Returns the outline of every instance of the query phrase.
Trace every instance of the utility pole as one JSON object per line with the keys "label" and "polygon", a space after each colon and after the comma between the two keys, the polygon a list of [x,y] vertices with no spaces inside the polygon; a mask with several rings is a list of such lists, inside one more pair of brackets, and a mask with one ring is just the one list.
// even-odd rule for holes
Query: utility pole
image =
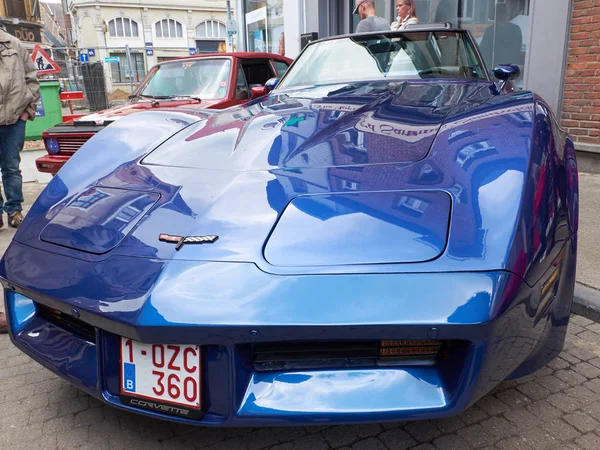
{"label": "utility pole", "polygon": [[[129,72],[130,86],[131,93],[133,94],[134,91],[133,80],[134,73],[138,73],[133,70],[131,54],[129,45],[125,46],[126,51],[126,55],[128,63]],[[127,77],[127,72],[126,75]]]}

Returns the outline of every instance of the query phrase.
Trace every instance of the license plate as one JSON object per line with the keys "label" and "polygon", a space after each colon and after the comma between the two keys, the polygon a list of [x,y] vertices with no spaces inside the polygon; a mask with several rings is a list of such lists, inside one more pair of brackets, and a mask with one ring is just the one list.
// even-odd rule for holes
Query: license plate
{"label": "license plate", "polygon": [[192,417],[191,410],[201,410],[201,350],[199,345],[144,344],[131,339],[121,338],[120,343],[120,360],[121,398],[126,400],[127,404],[160,412]]}

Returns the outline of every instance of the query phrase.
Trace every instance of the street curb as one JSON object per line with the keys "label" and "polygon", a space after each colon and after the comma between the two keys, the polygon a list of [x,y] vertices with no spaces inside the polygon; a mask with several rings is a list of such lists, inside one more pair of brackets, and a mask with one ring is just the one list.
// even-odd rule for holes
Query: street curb
{"label": "street curb", "polygon": [[22,152],[39,151],[45,151],[45,148],[41,147],[42,148],[24,148],[23,147]]}
{"label": "street curb", "polygon": [[572,312],[585,317],[596,322],[600,322],[600,291],[586,286],[576,282],[574,294],[574,300],[572,308]]}

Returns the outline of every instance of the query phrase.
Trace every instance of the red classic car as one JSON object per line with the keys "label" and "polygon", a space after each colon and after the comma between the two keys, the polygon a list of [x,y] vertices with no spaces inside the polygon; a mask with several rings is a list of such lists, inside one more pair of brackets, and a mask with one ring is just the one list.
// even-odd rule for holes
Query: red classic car
{"label": "red classic car", "polygon": [[264,86],[269,79],[281,77],[293,60],[276,54],[235,52],[235,53],[204,54],[170,60],[154,66],[127,103],[65,123],[52,127],[43,133],[44,144],[48,154],[36,160],[37,169],[41,172],[55,174],[78,149],[97,132],[114,121],[130,114],[151,109],[173,108],[197,105],[201,108],[222,109],[241,104],[266,93]]}

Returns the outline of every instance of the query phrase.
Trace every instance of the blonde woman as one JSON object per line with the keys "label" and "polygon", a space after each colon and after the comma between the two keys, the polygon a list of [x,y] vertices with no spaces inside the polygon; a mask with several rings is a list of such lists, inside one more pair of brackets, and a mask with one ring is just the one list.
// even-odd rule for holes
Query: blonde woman
{"label": "blonde woman", "polygon": [[404,30],[408,25],[417,24],[419,23],[418,18],[416,14],[416,6],[414,0],[396,0],[397,20],[391,24],[391,30]]}

